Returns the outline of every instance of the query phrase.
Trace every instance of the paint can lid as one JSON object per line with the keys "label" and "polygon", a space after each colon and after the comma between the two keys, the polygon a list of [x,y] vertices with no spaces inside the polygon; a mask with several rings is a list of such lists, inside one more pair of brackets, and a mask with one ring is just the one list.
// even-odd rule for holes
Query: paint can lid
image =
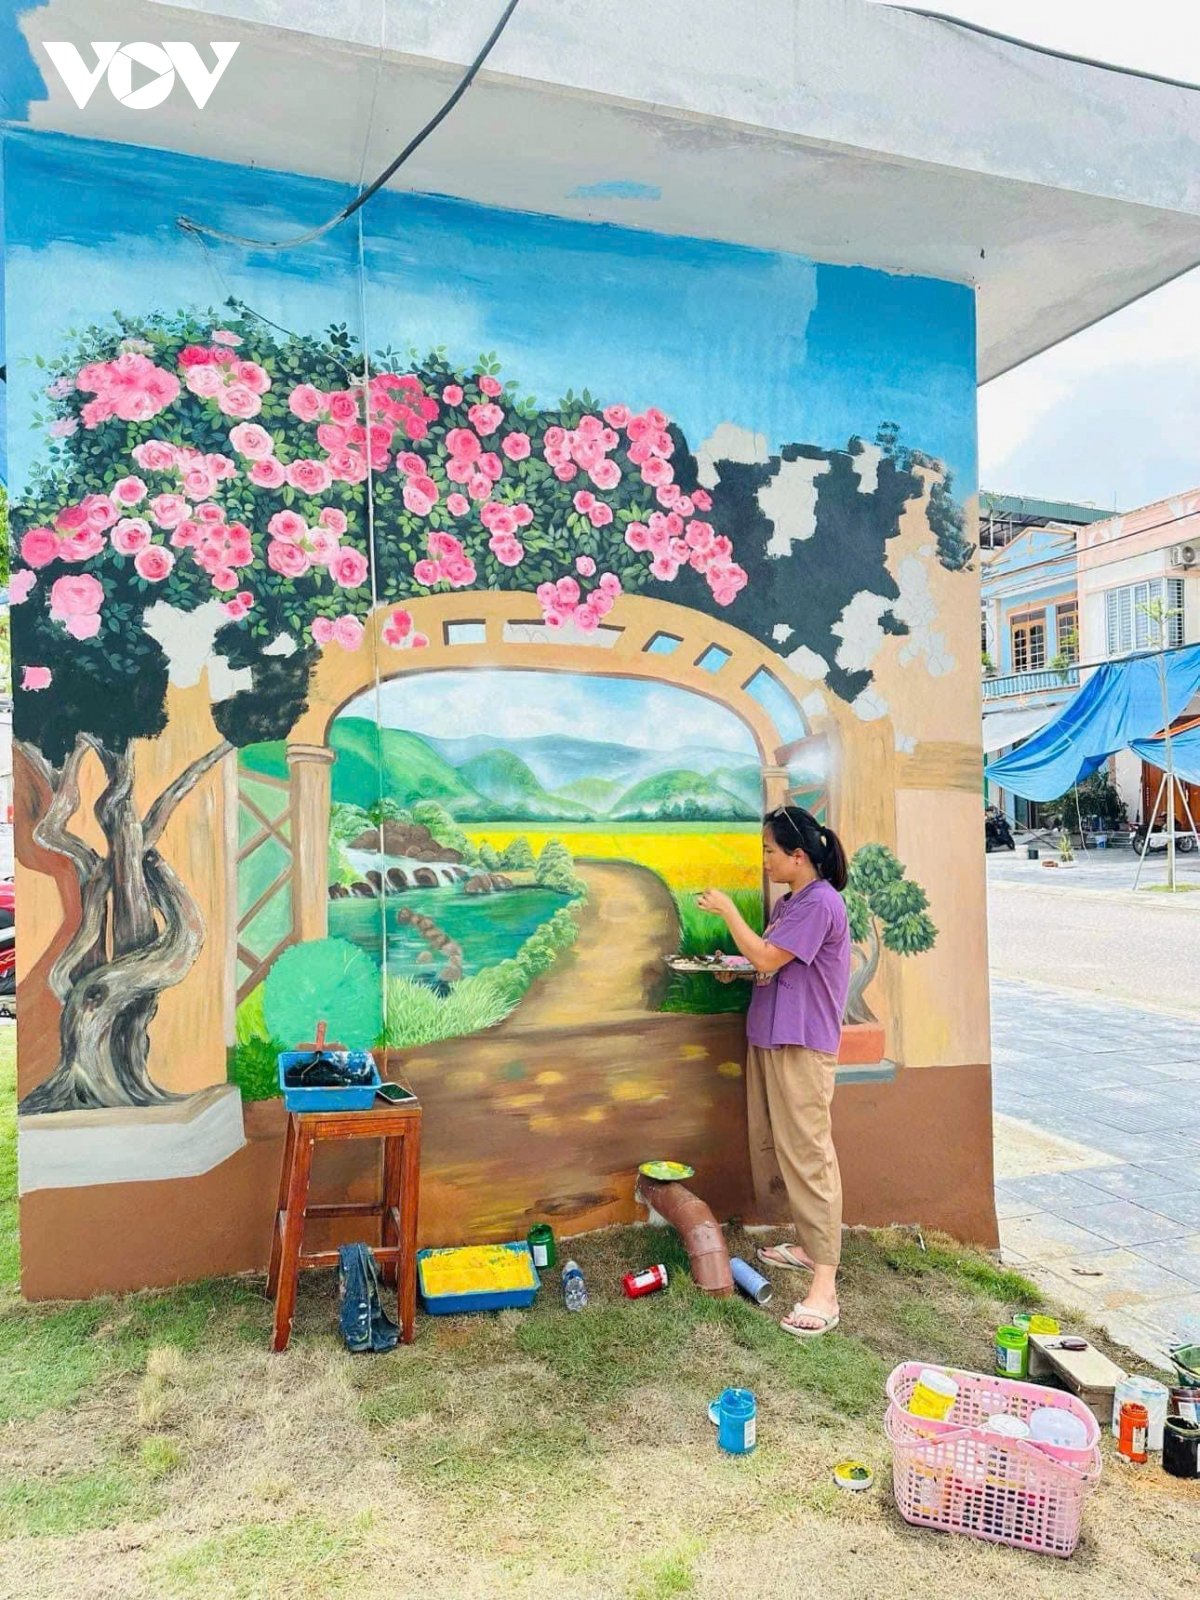
{"label": "paint can lid", "polygon": [[667,1160],[651,1160],[641,1163],[638,1170],[641,1174],[657,1181],[677,1181],[695,1176],[695,1169],[688,1164]]}
{"label": "paint can lid", "polygon": [[871,1488],[874,1481],[873,1473],[866,1464],[857,1460],[849,1459],[837,1462],[832,1471],[833,1480],[838,1487],[853,1492],[862,1492]]}

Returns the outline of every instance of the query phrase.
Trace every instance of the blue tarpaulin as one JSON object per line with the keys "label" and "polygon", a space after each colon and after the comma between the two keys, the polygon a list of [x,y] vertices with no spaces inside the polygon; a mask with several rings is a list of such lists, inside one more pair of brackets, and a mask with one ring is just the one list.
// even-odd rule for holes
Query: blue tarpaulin
{"label": "blue tarpaulin", "polygon": [[[1172,767],[1176,776],[1189,783],[1200,785],[1200,721],[1171,735]],[[1165,770],[1166,759],[1164,739],[1160,738],[1131,741],[1130,748],[1144,760],[1154,766]]]}
{"label": "blue tarpaulin", "polygon": [[[986,775],[992,782],[1020,796],[1037,801],[1054,800],[1097,770],[1109,756],[1161,732],[1165,725],[1158,653],[1103,665],[1093,673],[1060,713],[1016,750],[987,766]],[[1161,659],[1166,676],[1166,723],[1175,720],[1200,688],[1200,645],[1166,652]]]}

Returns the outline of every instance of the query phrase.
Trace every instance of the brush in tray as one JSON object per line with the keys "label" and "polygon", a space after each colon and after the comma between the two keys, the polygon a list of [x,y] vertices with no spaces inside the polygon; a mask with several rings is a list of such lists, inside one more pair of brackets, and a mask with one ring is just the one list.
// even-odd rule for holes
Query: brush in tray
{"label": "brush in tray", "polygon": [[739,954],[716,953],[692,956],[676,955],[666,957],[668,966],[674,971],[688,973],[725,973],[738,976],[754,977],[755,970],[748,958]]}

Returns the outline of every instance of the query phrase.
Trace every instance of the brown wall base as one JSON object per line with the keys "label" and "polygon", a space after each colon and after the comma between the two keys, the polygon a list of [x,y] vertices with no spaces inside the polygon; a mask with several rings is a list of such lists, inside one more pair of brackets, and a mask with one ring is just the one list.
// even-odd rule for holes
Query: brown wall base
{"label": "brown wall base", "polygon": [[[645,1076],[620,1078],[604,1105],[596,1103],[592,1053],[603,1050],[613,1071],[607,1028],[555,1041],[561,1072],[517,1077],[512,1040],[489,1072],[483,1040],[471,1051],[469,1074],[452,1043],[404,1063],[426,1109],[421,1208],[421,1242],[441,1244],[522,1236],[534,1218],[547,1216],[564,1235],[642,1217],[632,1195],[636,1162],[654,1155],[689,1160],[698,1170],[693,1186],[720,1218],[754,1215],[746,1157],[740,1018],[707,1018],[701,1030],[710,1071],[695,1053],[661,1052],[675,1019],[662,1018],[662,1039],[645,1038]],[[22,1291],[29,1299],[76,1298],[266,1268],[281,1154],[284,1113],[278,1101],[246,1107],[247,1147],[201,1178],[35,1191],[21,1199]],[[916,1223],[989,1248],[998,1243],[993,1194],[990,1068],[981,1066],[900,1070],[893,1082],[843,1085],[834,1099],[834,1125],[849,1224]],[[366,1199],[374,1193],[376,1170],[365,1150],[334,1146],[320,1151],[313,1199]],[[591,1085],[584,1132],[571,1129],[571,1080]],[[685,1019],[693,1042],[701,1018]]]}

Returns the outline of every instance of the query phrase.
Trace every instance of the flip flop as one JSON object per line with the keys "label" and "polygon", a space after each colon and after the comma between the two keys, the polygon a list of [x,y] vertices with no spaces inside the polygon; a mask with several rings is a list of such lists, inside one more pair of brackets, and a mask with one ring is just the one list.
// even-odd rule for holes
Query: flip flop
{"label": "flip flop", "polygon": [[[787,1270],[800,1270],[812,1272],[813,1268],[809,1263],[794,1259],[790,1254],[792,1247],[786,1244],[764,1248],[758,1248],[756,1252],[757,1258],[766,1265],[783,1268]],[[776,1250],[783,1259],[778,1259],[769,1254],[769,1250]]]}
{"label": "flip flop", "polygon": [[840,1315],[825,1316],[814,1311],[804,1310],[801,1315],[820,1321],[821,1326],[813,1328],[801,1328],[791,1325],[785,1320],[781,1320],[779,1326],[784,1333],[791,1337],[801,1339],[819,1338],[832,1331],[839,1325]]}

